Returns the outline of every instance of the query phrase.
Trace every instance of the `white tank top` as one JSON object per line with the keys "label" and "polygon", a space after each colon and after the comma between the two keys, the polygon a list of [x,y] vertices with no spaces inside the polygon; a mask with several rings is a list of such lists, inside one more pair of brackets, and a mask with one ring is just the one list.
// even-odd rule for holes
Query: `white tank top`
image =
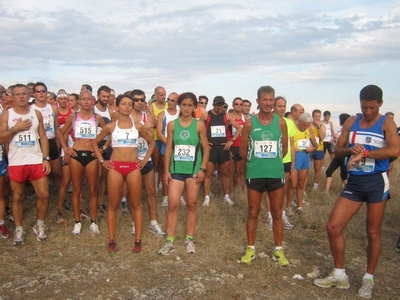
{"label": "white tank top", "polygon": [[324,121],[323,123],[325,126],[326,130],[326,134],[324,139],[323,140],[324,142],[328,142],[332,139],[331,128],[331,122],[329,121],[327,125]]}
{"label": "white tank top", "polygon": [[15,166],[28,165],[41,164],[43,161],[43,156],[39,142],[38,127],[39,129],[39,121],[33,108],[30,108],[29,114],[21,115],[16,113],[13,108],[9,109],[8,128],[10,128],[14,126],[19,118],[23,120],[30,119],[32,122],[32,126],[27,130],[16,133],[13,137],[9,143],[9,151],[8,156],[9,162],[9,166]]}
{"label": "white tank top", "polygon": [[97,134],[97,124],[96,119],[94,114],[87,120],[82,119],[79,114],[80,113],[76,113],[75,118],[72,125],[74,137],[72,137],[76,140],[77,139],[95,139]]}
{"label": "white tank top", "polygon": [[114,131],[112,133],[111,138],[111,144],[112,148],[121,147],[133,147],[137,148],[138,146],[138,132],[132,120],[132,127],[128,129],[125,129],[119,128],[118,124],[118,120],[117,119]]}
{"label": "white tank top", "polygon": [[54,113],[50,104],[45,104],[47,105],[43,108],[39,108],[34,103],[31,107],[39,111],[42,115],[44,128],[45,128],[47,138],[50,139],[54,139],[55,137],[55,123],[54,121],[55,117]]}
{"label": "white tank top", "polygon": [[164,112],[165,114],[163,120],[163,125],[162,132],[166,139],[167,137],[167,126],[169,122],[174,120],[178,118],[179,117],[179,113],[178,109],[175,115],[171,115],[170,112],[169,114],[167,108]]}
{"label": "white tank top", "polygon": [[[148,144],[147,140],[140,136],[139,135],[138,144],[138,159],[142,161],[147,153],[149,147]],[[142,112],[142,121],[140,122],[143,126],[147,121],[147,114],[144,112]],[[150,157],[148,161],[151,161],[151,157]]]}

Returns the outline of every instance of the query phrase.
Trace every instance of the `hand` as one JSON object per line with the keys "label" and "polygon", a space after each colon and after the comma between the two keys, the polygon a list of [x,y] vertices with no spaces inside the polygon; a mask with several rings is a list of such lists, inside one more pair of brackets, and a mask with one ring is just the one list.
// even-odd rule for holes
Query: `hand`
{"label": "hand", "polygon": [[110,160],[105,160],[102,165],[102,166],[108,170],[114,169],[114,166],[112,161]]}
{"label": "hand", "polygon": [[352,169],[357,168],[357,167],[360,163],[364,156],[363,153],[358,153],[360,154],[352,155],[349,159],[347,164],[347,168],[349,169]]}
{"label": "hand", "polygon": [[29,129],[32,125],[32,121],[29,119],[22,120],[20,117],[14,125],[13,128],[15,132],[24,131]]}
{"label": "hand", "polygon": [[167,187],[169,187],[169,183],[174,180],[172,178],[170,172],[166,171],[168,172],[165,172],[165,182]]}
{"label": "hand", "polygon": [[225,151],[228,151],[234,142],[231,140],[226,143],[222,143],[222,145],[225,145],[224,148]]}
{"label": "hand", "polygon": [[42,169],[45,174],[46,175],[50,174],[51,170],[51,166],[49,161],[45,160],[42,163]]}
{"label": "hand", "polygon": [[195,175],[194,176],[195,180],[196,178],[196,183],[200,184],[204,179],[205,177],[205,173],[199,170],[197,174]]}
{"label": "hand", "polygon": [[355,144],[354,146],[350,148],[350,151],[352,155],[363,154],[364,149],[365,150],[363,146],[359,144]]}
{"label": "hand", "polygon": [[73,157],[76,157],[77,156],[77,152],[76,152],[77,150],[72,148],[68,148],[65,152],[65,154],[67,154]]}

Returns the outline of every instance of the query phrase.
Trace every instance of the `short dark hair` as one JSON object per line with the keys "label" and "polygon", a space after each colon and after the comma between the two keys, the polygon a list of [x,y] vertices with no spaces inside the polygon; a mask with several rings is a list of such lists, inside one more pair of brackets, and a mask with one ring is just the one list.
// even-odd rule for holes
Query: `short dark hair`
{"label": "short dark hair", "polygon": [[84,86],[86,90],[91,91],[89,92],[93,92],[93,88],[90,86],[92,85],[86,84],[81,85]]}
{"label": "short dark hair", "polygon": [[382,101],[383,93],[382,89],[375,85],[366,85],[360,92],[360,97],[359,95],[360,101],[376,101],[380,104]]}
{"label": "short dark hair", "polygon": [[252,104],[251,101],[250,101],[246,99],[245,100],[244,98],[243,103],[249,103],[251,107]]}
{"label": "short dark hair", "polygon": [[209,100],[207,96],[203,95],[202,95],[198,97],[199,102],[201,98],[202,99],[205,99],[208,105]]}
{"label": "short dark hair", "polygon": [[[195,94],[191,92],[186,92],[181,94],[180,93],[177,103],[177,105],[182,105],[180,104],[184,101],[182,100],[188,99],[192,100],[194,107],[197,107],[198,103],[198,102],[197,98]],[[195,117],[194,110],[192,113],[192,117]],[[183,113],[179,112],[179,116],[183,115],[181,114]]]}
{"label": "short dark hair", "polygon": [[143,96],[141,95],[145,96],[145,95],[144,91],[143,91],[139,89],[135,89],[130,92],[130,96],[133,97],[137,95],[139,96]]}
{"label": "short dark hair", "polygon": [[105,85],[103,85],[99,87],[97,91],[97,95],[101,95],[99,94],[103,91],[110,93],[111,93],[111,89],[107,86]]}
{"label": "short dark hair", "polygon": [[312,111],[312,115],[313,117],[315,113],[320,113],[321,115],[321,110],[317,109],[316,109]]}
{"label": "short dark hair", "polygon": [[47,92],[47,90],[48,90],[46,85],[42,82],[36,82],[33,87],[33,91],[35,91],[37,86],[44,86]]}
{"label": "short dark hair", "polygon": [[232,106],[234,106],[235,101],[238,100],[242,101],[243,103],[243,99],[240,97],[235,97],[232,102]]}
{"label": "short dark hair", "polygon": [[331,116],[331,112],[327,110],[325,111],[324,111],[323,115],[324,117],[328,115]]}
{"label": "short dark hair", "polygon": [[343,113],[339,115],[339,118],[340,126],[344,126],[343,125],[345,122],[350,116],[350,115],[346,113]]}

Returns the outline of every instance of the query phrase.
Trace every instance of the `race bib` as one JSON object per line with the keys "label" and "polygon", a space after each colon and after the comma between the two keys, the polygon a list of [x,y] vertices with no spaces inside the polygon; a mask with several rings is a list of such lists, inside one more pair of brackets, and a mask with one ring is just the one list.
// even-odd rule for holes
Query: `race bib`
{"label": "race bib", "polygon": [[137,147],[138,154],[142,154],[145,155],[147,153],[148,149],[148,144],[146,140],[144,138],[140,137],[138,140],[138,149]]}
{"label": "race bib", "polygon": [[20,147],[31,147],[35,146],[35,140],[32,131],[23,131],[16,135],[14,143],[15,146]]}
{"label": "race bib", "polygon": [[361,161],[357,167],[356,168],[352,167],[351,166],[350,171],[359,171],[369,173],[369,172],[373,172],[375,168],[375,159],[362,157]]}
{"label": "race bib", "polygon": [[255,157],[260,158],[276,158],[277,156],[277,142],[275,141],[255,141],[254,144],[254,153]]}
{"label": "race bib", "polygon": [[51,118],[43,116],[43,124],[46,132],[52,132],[54,131],[54,127],[53,124],[54,126],[53,118],[49,117]]}
{"label": "race bib", "polygon": [[211,137],[226,137],[225,126],[221,125],[223,126],[211,126]]}
{"label": "race bib", "polygon": [[96,127],[92,123],[86,122],[80,122],[76,125],[77,131],[76,133],[75,131],[75,137],[78,138],[91,139],[95,139],[96,135]]}
{"label": "race bib", "polygon": [[297,140],[297,149],[302,150],[307,150],[310,145],[310,140],[306,139],[299,139],[301,140]]}
{"label": "race bib", "polygon": [[120,129],[122,130],[117,130],[116,135],[117,133],[117,145],[136,145],[137,141],[137,139],[134,135],[133,131],[130,129]]}
{"label": "race bib", "polygon": [[185,145],[175,145],[174,152],[174,160],[177,161],[194,161],[195,155],[195,146]]}

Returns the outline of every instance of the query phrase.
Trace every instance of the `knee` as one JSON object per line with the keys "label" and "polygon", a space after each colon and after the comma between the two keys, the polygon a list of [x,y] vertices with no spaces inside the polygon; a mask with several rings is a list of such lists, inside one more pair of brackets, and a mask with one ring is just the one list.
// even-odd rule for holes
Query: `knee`
{"label": "knee", "polygon": [[369,240],[380,240],[381,236],[381,232],[380,227],[368,227],[367,230],[367,235]]}
{"label": "knee", "polygon": [[249,208],[248,214],[248,218],[251,219],[258,219],[259,213],[260,210],[255,208]]}
{"label": "knee", "polygon": [[340,232],[339,227],[337,226],[332,222],[328,222],[326,225],[326,230],[329,236],[337,236]]}

